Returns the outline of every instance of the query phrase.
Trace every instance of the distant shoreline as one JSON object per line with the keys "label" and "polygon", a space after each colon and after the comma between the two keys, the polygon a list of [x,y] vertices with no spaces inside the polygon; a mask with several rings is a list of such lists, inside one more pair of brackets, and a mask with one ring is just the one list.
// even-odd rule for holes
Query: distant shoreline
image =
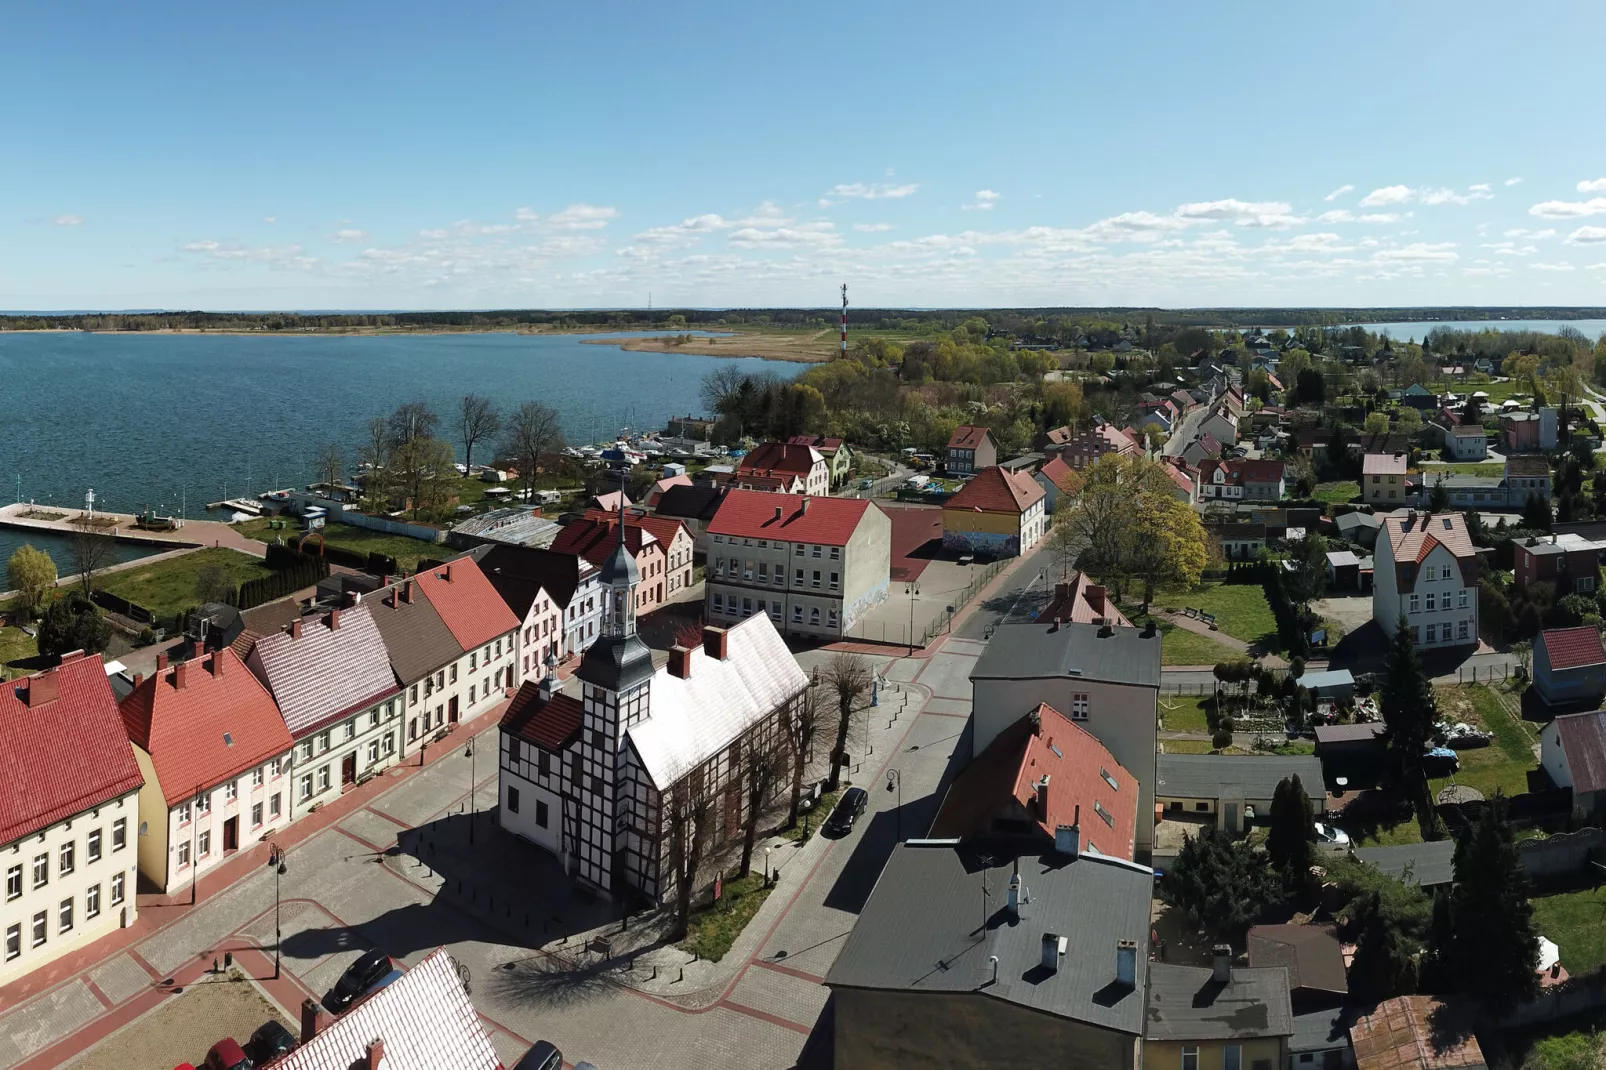
{"label": "distant shoreline", "polygon": [[679,343],[662,336],[629,338],[617,340],[610,338],[592,338],[583,340],[582,344],[613,345],[630,352],[678,353],[726,358],[754,358],[801,363],[821,363],[829,361],[835,351],[834,344],[819,345],[820,336],[829,334],[833,341],[836,337],[835,332],[815,331],[804,337],[801,333],[768,335],[733,331],[713,336],[694,336],[687,342]]}

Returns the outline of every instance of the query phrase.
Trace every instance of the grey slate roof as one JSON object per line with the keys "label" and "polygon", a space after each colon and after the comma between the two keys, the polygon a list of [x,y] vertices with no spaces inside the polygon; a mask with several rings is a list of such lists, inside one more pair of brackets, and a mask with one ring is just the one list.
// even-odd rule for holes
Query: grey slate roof
{"label": "grey slate roof", "polygon": [[1146,1039],[1158,1041],[1227,1040],[1288,1036],[1293,1032],[1287,973],[1283,967],[1255,968],[1232,967],[1230,982],[1224,985],[1212,981],[1212,969],[1151,962],[1149,969],[1148,1001],[1145,1031]]}
{"label": "grey slate roof", "polygon": [[1293,1033],[1288,1043],[1290,1053],[1315,1052],[1349,1047],[1348,1016],[1349,1012],[1341,1008],[1330,1008],[1293,1016]]}
{"label": "grey slate roof", "polygon": [[1452,883],[1454,878],[1453,859],[1456,845],[1453,839],[1423,843],[1357,849],[1352,852],[1358,860],[1372,865],[1387,875],[1404,880],[1407,867],[1411,873],[1409,882],[1428,888]]}
{"label": "grey slate roof", "polygon": [[338,629],[330,629],[328,615],[303,617],[301,638],[294,640],[288,632],[276,632],[258,639],[248,664],[270,690],[294,738],[322,727],[332,720],[395,691],[397,686],[385,644],[367,605],[342,610]]}
{"label": "grey slate roof", "polygon": [[361,604],[369,608],[382,637],[397,678],[405,684],[410,684],[457,659],[465,653],[418,583],[412,585],[412,603],[403,601],[401,595],[406,584],[398,584],[389,589],[365,598]]}
{"label": "grey slate roof", "polygon": [[1157,755],[1156,796],[1215,800],[1220,798],[1222,784],[1236,784],[1247,799],[1270,799],[1282,778],[1297,775],[1307,795],[1320,810],[1325,808],[1325,791],[1321,763],[1315,756],[1279,755],[1166,754]]}
{"label": "grey slate roof", "polygon": [[[1020,873],[1029,897],[1018,920],[1008,917],[1006,902],[1011,863],[946,840],[898,844],[826,980],[828,986],[916,992],[973,993],[1135,1036],[1142,1033],[1152,872],[1121,860],[1085,855],[1074,861],[1054,854],[1021,857]],[[1135,989],[1115,984],[1116,944],[1124,938],[1137,942]],[[1067,938],[1067,949],[1052,974],[1041,967],[1041,944],[1045,932]],[[999,957],[998,981],[993,984],[989,955]],[[989,917],[978,931],[983,903]]]}
{"label": "grey slate roof", "polygon": [[999,625],[970,675],[971,679],[1034,679],[1069,676],[1114,683],[1158,687],[1160,679],[1160,633],[1147,637],[1138,628],[1114,628],[1112,635],[1100,636],[1100,625],[1022,622]]}

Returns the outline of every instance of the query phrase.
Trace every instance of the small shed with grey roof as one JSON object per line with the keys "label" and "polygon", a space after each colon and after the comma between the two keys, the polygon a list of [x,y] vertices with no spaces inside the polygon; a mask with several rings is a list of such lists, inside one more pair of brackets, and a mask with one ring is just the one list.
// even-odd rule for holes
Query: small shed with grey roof
{"label": "small shed with grey roof", "polygon": [[1293,1015],[1293,1031],[1288,1041],[1289,1061],[1294,1070],[1341,1070],[1355,1066],[1349,1031],[1355,1012],[1345,1007],[1329,1007]]}
{"label": "small shed with grey roof", "polygon": [[1334,519],[1333,524],[1339,536],[1345,540],[1366,547],[1375,545],[1381,522],[1377,515],[1356,511],[1339,516]]}
{"label": "small shed with grey roof", "polygon": [[1355,683],[1352,673],[1347,669],[1340,669],[1318,672],[1307,673],[1298,678],[1298,684],[1304,687],[1313,695],[1320,698],[1339,698],[1346,699],[1352,697]]}
{"label": "small shed with grey roof", "polygon": [[1342,777],[1355,787],[1372,782],[1380,774],[1385,757],[1385,726],[1380,722],[1363,722],[1350,724],[1318,725],[1315,729],[1315,755],[1320,760],[1324,775],[1330,782]]}
{"label": "small shed with grey roof", "polygon": [[1555,786],[1573,791],[1573,813],[1595,818],[1606,811],[1606,710],[1557,716],[1541,731],[1541,766]]}
{"label": "small shed with grey roof", "polygon": [[1299,755],[1164,754],[1157,757],[1156,802],[1165,808],[1168,815],[1200,814],[1213,815],[1219,827],[1231,832],[1243,831],[1252,815],[1262,817],[1269,815],[1272,798],[1280,781],[1297,775],[1315,813],[1325,813],[1326,797],[1321,764],[1315,757]]}
{"label": "small shed with grey roof", "polygon": [[1214,968],[1150,963],[1145,1038],[1147,1043],[1233,1042],[1290,1037],[1293,1027],[1286,969],[1280,967],[1244,968],[1231,965],[1229,948],[1224,952],[1218,949]]}
{"label": "small shed with grey roof", "polygon": [[1357,849],[1352,852],[1356,859],[1376,867],[1380,872],[1410,884],[1419,885],[1425,889],[1451,884],[1454,878],[1453,859],[1456,845],[1454,840],[1448,840]]}
{"label": "small shed with grey roof", "polygon": [[854,1067],[1020,1065],[1131,1066],[1135,1039],[1143,1033],[1152,874],[1148,867],[1092,854],[1027,855],[1013,862],[1006,853],[955,841],[912,841],[897,845],[824,982],[834,991],[836,1065]]}

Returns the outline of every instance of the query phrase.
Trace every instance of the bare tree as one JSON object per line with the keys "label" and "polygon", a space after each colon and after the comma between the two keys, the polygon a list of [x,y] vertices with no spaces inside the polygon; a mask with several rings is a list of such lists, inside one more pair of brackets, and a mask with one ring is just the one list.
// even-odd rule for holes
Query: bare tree
{"label": "bare tree", "polygon": [[525,488],[532,500],[537,481],[541,458],[561,448],[564,442],[559,417],[555,410],[538,402],[526,401],[514,411],[506,422],[502,451],[516,460]]}
{"label": "bare tree", "polygon": [[317,479],[333,488],[343,486],[345,482],[345,468],[343,454],[339,445],[333,442],[327,442],[319,447],[316,465]]}
{"label": "bare tree", "polygon": [[363,479],[363,505],[370,512],[383,512],[388,508],[391,480],[388,464],[390,457],[390,442],[389,423],[384,417],[374,417],[367,422],[368,439],[360,450],[360,463],[366,470]]}
{"label": "bare tree", "polygon": [[1074,568],[1083,545],[1080,535],[1069,521],[1069,516],[1072,506],[1069,501],[1061,504],[1062,513],[1056,516],[1049,541],[1049,548],[1054,561],[1059,568],[1062,580],[1068,580],[1070,573]]}
{"label": "bare tree", "polygon": [[740,875],[747,875],[750,871],[757,831],[765,805],[786,773],[786,738],[779,722],[784,712],[768,719],[742,741],[734,765],[740,770],[745,805]]}
{"label": "bare tree", "polygon": [[700,387],[700,396],[706,409],[715,414],[723,414],[730,409],[744,386],[749,384],[749,376],[734,362],[722,362],[705,374]]}
{"label": "bare tree", "polygon": [[444,507],[456,474],[453,465],[453,454],[449,443],[433,437],[423,437],[396,446],[390,453],[391,483],[401,489],[411,501],[411,511],[415,520],[422,513],[436,514]]}
{"label": "bare tree", "polygon": [[198,570],[195,581],[195,594],[200,603],[225,602],[229,601],[236,588],[232,571],[220,562],[208,562]]}
{"label": "bare tree", "polygon": [[500,432],[502,423],[501,415],[492,399],[482,395],[468,394],[461,399],[457,421],[457,428],[460,440],[465,444],[465,473],[471,468],[473,447],[478,443],[489,440]]}
{"label": "bare tree", "polygon": [[688,930],[692,897],[697,885],[699,871],[709,844],[715,818],[715,794],[711,791],[703,769],[699,768],[672,786],[662,804],[665,867],[675,880],[676,912],[675,940],[684,938]]}
{"label": "bare tree", "polygon": [[854,713],[859,702],[871,687],[871,666],[867,659],[859,654],[845,651],[834,654],[827,666],[825,674],[826,685],[835,693],[838,717],[835,744],[833,749],[829,789],[834,791],[839,787],[841,769],[847,762],[846,747]]}
{"label": "bare tree", "polygon": [[388,443],[392,448],[411,443],[419,439],[433,437],[440,423],[439,416],[423,401],[412,401],[400,405],[388,419]]}
{"label": "bare tree", "polygon": [[78,575],[83,597],[87,599],[91,596],[95,574],[114,562],[116,545],[110,536],[85,528],[74,532],[72,540],[73,571]]}
{"label": "bare tree", "polygon": [[823,702],[819,687],[811,685],[803,691],[788,714],[784,715],[783,726],[786,732],[792,765],[792,779],[788,826],[793,827],[797,823],[807,759],[820,728]]}

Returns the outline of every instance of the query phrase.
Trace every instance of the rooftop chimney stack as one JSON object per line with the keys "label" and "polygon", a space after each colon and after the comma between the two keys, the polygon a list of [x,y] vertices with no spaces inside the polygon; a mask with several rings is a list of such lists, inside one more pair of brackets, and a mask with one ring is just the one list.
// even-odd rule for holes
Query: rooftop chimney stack
{"label": "rooftop chimney stack", "polygon": [[1129,939],[1122,939],[1117,942],[1116,955],[1116,983],[1127,988],[1135,988],[1135,973],[1137,954],[1136,941]]}
{"label": "rooftop chimney stack", "polygon": [[303,1000],[300,1010],[300,1044],[305,1045],[311,1042],[316,1036],[318,1032],[318,1005],[311,997]]}
{"label": "rooftop chimney stack", "polygon": [[407,579],[402,587],[401,601],[407,604],[412,604],[413,600],[413,580]]}
{"label": "rooftop chimney stack", "polygon": [[1141,633],[1143,638],[1153,638],[1157,632],[1157,624],[1151,616],[1146,622],[1143,632]]}
{"label": "rooftop chimney stack", "polygon": [[1089,604],[1099,615],[1103,616],[1105,611],[1106,589],[1103,585],[1090,585],[1086,589],[1086,597]]}
{"label": "rooftop chimney stack", "polygon": [[1041,948],[1041,967],[1051,973],[1057,972],[1060,957],[1064,954],[1066,939],[1051,932],[1045,932],[1042,937]]}
{"label": "rooftop chimney stack", "polygon": [[1107,623],[1100,627],[1098,634],[1099,638],[1109,638],[1114,636],[1114,627]]}
{"label": "rooftop chimney stack", "polygon": [[382,1039],[374,1039],[368,1046],[367,1059],[368,1065],[366,1070],[381,1070],[384,1053],[384,1043]]}
{"label": "rooftop chimney stack", "polygon": [[808,510],[810,502],[810,497],[806,495],[802,497],[800,504],[800,512],[806,514]]}
{"label": "rooftop chimney stack", "polygon": [[213,653],[209,666],[211,673],[215,678],[219,678],[223,675],[224,669],[224,664],[220,650]]}
{"label": "rooftop chimney stack", "polygon": [[136,690],[143,682],[144,678],[144,674],[135,672],[133,675],[133,686]]}
{"label": "rooftop chimney stack", "polygon": [[444,568],[443,577],[446,582],[450,583],[452,580],[452,565],[449,561]]}
{"label": "rooftop chimney stack", "polygon": [[671,647],[669,652],[668,669],[671,676],[682,680],[689,679],[690,673],[690,650],[682,645],[676,644]]}
{"label": "rooftop chimney stack", "polygon": [[1226,984],[1231,981],[1231,965],[1233,953],[1231,945],[1227,944],[1217,944],[1212,947],[1212,983]]}
{"label": "rooftop chimney stack", "polygon": [[169,658],[167,653],[165,651],[157,653],[155,673],[159,674],[167,669],[169,662]]}
{"label": "rooftop chimney stack", "polygon": [[301,620],[298,618],[291,622],[290,635],[293,641],[301,639],[302,627]]}
{"label": "rooftop chimney stack", "polygon": [[1040,820],[1046,820],[1049,812],[1049,788],[1051,776],[1045,772],[1035,786],[1036,800]]}
{"label": "rooftop chimney stack", "polygon": [[181,691],[187,687],[187,674],[188,662],[179,662],[173,669],[172,676],[174,688]]}
{"label": "rooftop chimney stack", "polygon": [[1056,852],[1074,860],[1079,857],[1079,847],[1080,831],[1076,825],[1057,825],[1054,834]]}
{"label": "rooftop chimney stack", "polygon": [[1017,919],[1020,917],[1020,910],[1021,880],[1018,871],[1011,876],[1008,886],[1008,910],[1011,916]]}
{"label": "rooftop chimney stack", "polygon": [[776,505],[774,512],[774,520],[778,522],[783,518],[783,506]]}
{"label": "rooftop chimney stack", "polygon": [[337,631],[340,625],[341,609],[338,606],[330,611],[328,622],[331,631]]}
{"label": "rooftop chimney stack", "polygon": [[705,651],[709,656],[721,661],[727,660],[727,642],[728,638],[726,629],[717,627],[705,627],[703,633]]}

